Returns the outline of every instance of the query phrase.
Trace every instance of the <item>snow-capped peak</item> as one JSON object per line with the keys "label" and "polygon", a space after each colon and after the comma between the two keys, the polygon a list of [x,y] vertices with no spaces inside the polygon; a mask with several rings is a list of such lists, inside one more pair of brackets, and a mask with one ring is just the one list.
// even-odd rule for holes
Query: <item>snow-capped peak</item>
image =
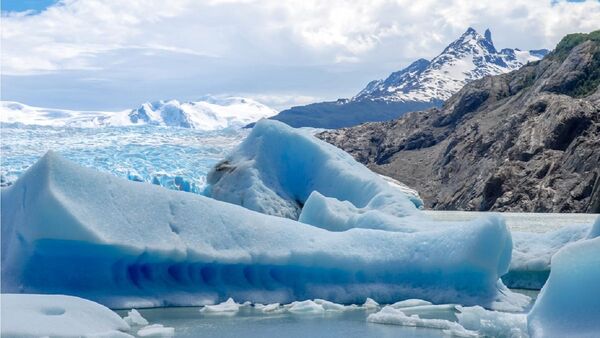
{"label": "snow-capped peak", "polygon": [[240,128],[250,123],[275,115],[277,111],[249,98],[237,97],[215,97],[207,96],[198,101],[188,102],[181,102],[177,100],[163,100],[144,103],[139,108],[115,112],[89,111],[80,111],[34,107],[15,102],[5,101],[0,101],[0,121],[6,123],[19,123],[33,125],[86,127],[148,125],[171,126],[204,130],[215,130],[229,128]]}
{"label": "snow-capped peak", "polygon": [[384,80],[373,81],[351,100],[356,101],[366,100],[433,102],[446,100],[468,82],[490,75],[495,75],[508,72],[519,68],[528,62],[541,59],[548,51],[544,50],[524,51],[506,48],[498,52],[493,44],[491,32],[488,28],[482,36],[474,29],[469,27],[461,36],[446,47],[441,54],[431,60],[419,59],[404,69],[393,73]]}

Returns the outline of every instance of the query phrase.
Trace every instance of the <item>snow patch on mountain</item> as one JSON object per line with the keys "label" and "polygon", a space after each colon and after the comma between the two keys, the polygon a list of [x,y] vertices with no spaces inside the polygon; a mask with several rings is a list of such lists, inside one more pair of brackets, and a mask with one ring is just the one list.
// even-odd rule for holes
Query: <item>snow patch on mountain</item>
{"label": "snow patch on mountain", "polygon": [[115,112],[97,111],[81,111],[43,108],[30,106],[18,102],[0,101],[0,121],[4,123],[19,123],[29,125],[36,125],[60,127],[64,126],[85,128],[111,126],[117,127],[143,125],[171,126],[203,130],[218,130],[228,128],[240,128],[257,120],[275,115],[278,112],[252,99],[237,97],[218,98],[213,97],[206,97],[199,101],[193,102],[182,102],[175,100],[149,102],[142,104],[139,108]]}
{"label": "snow patch on mountain", "polygon": [[548,50],[537,50],[525,51],[507,48],[497,51],[492,41],[491,33],[488,29],[483,36],[470,27],[463,35],[446,47],[442,53],[430,61],[423,59],[419,59],[404,69],[393,73],[386,79],[373,81],[354,97],[351,101],[363,101],[367,100],[376,101],[409,102],[431,102],[445,100],[462,88],[466,83],[486,76],[502,74],[519,68],[529,62],[537,61],[547,54]]}

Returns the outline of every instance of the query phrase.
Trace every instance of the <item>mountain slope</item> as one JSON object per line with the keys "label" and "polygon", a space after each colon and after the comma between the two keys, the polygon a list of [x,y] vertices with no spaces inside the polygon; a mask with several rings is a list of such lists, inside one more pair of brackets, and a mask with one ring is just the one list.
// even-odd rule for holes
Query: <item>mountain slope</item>
{"label": "mountain slope", "polygon": [[309,126],[313,127],[334,128],[350,126],[365,122],[390,120],[411,111],[439,106],[467,83],[485,76],[505,73],[519,68],[528,62],[539,60],[548,50],[524,51],[516,49],[504,49],[497,51],[493,44],[490,30],[486,31],[484,37],[470,27],[466,32],[445,48],[441,54],[431,60],[419,59],[407,67],[391,74],[388,78],[371,82],[352,99],[318,103],[289,109],[272,118],[296,127]]}
{"label": "mountain slope", "polygon": [[322,133],[318,136],[345,150],[377,172],[395,178],[418,190],[427,207],[439,209],[557,212],[600,212],[600,81],[600,30],[589,34],[569,35],[562,40],[551,54],[539,62],[531,63],[514,72],[485,78],[471,82],[448,100],[442,108],[410,113],[395,121],[363,124],[357,127]]}
{"label": "mountain slope", "polygon": [[91,111],[79,111],[33,107],[16,102],[4,101],[0,102],[0,118],[3,123],[20,123],[30,125],[85,127],[123,126],[147,125],[170,126],[203,130],[215,130],[227,128],[239,128],[257,120],[275,115],[276,111],[251,99],[237,97],[219,98],[207,97],[200,101],[192,102],[180,102],[176,100],[160,101],[145,103],[136,109],[113,112]]}
{"label": "mountain slope", "polygon": [[527,52],[516,49],[503,49],[499,52],[495,49],[491,37],[491,32],[487,29],[483,37],[472,28],[469,28],[463,35],[446,47],[442,53],[430,61],[423,59],[418,60],[405,69],[391,74],[387,79],[370,82],[352,101],[373,100],[398,101],[406,102],[410,101],[427,102],[438,100],[445,101],[467,83],[485,76],[501,74],[520,68],[528,62],[535,61],[540,59],[534,51]]}

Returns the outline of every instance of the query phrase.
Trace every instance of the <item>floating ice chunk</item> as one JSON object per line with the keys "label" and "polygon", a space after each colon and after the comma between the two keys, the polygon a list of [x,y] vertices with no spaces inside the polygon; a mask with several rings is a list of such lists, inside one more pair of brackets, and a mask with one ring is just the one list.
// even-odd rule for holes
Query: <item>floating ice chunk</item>
{"label": "floating ice chunk", "polygon": [[422,318],[417,315],[408,315],[399,309],[395,309],[390,306],[385,306],[378,313],[371,314],[367,317],[367,321],[373,323],[397,325],[438,329],[442,330],[448,334],[461,337],[479,337],[477,332],[468,330],[458,323],[443,319]]}
{"label": "floating ice chunk", "polygon": [[153,324],[144,327],[137,331],[137,335],[141,337],[172,337],[176,334],[174,328],[170,327],[165,327],[161,324]]}
{"label": "floating ice chunk", "polygon": [[362,306],[363,308],[368,309],[375,309],[379,308],[379,304],[374,300],[370,298],[367,297],[365,301]]}
{"label": "floating ice chunk", "polygon": [[203,307],[200,311],[202,312],[213,313],[233,313],[238,312],[243,305],[244,304],[239,304],[235,302],[232,298],[228,298],[225,302],[215,305],[207,305]]}
{"label": "floating ice chunk", "polygon": [[123,318],[129,325],[133,325],[144,326],[149,324],[149,322],[135,309],[131,309],[126,317]]}
{"label": "floating ice chunk", "polygon": [[370,296],[383,303],[392,303],[401,299],[419,298],[438,303],[492,306],[511,291],[500,288],[497,279],[508,270],[512,244],[510,233],[500,218],[491,217],[464,224],[450,224],[410,233],[361,229],[333,232],[292,220],[260,214],[241,207],[193,194],[169,190],[153,185],[136,183],[75,165],[54,153],[48,153],[9,187],[2,189],[2,224],[1,249],[2,287],[4,292],[58,292],[86,297],[114,307],[142,307],[172,305],[201,305],[211,301],[224,301],[223,294],[241,301],[268,303],[320,298],[339,303],[356,303]]}
{"label": "floating ice chunk", "polygon": [[123,332],[131,330],[129,325],[114,312],[102,305],[85,299],[70,296],[56,295],[21,294],[3,294],[0,299],[2,322],[0,329],[2,337],[39,337],[50,336],[71,337],[92,336],[115,337],[133,337]]}
{"label": "floating ice chunk", "polygon": [[600,237],[584,240],[568,245],[563,248],[552,257],[552,269],[547,282],[544,286],[528,316],[528,328],[531,336],[548,338],[559,337],[596,337],[600,331]]}
{"label": "floating ice chunk", "polygon": [[456,305],[452,304],[443,304],[437,305],[432,304],[428,305],[421,305],[409,307],[399,308],[395,308],[410,316],[415,315],[419,316],[422,318],[428,318],[441,319],[453,321],[457,321],[456,312]]}
{"label": "floating ice chunk", "polygon": [[262,311],[264,313],[268,313],[279,312],[284,309],[283,308],[280,303],[274,303],[270,304],[265,304],[267,305],[261,304],[255,304],[254,307],[258,310]]}
{"label": "floating ice chunk", "polygon": [[407,299],[409,300],[405,300],[394,303],[390,305],[391,307],[396,309],[403,308],[419,306],[426,305],[432,305],[432,303],[430,302],[419,299]]}
{"label": "floating ice chunk", "polygon": [[313,301],[317,304],[321,305],[325,311],[342,311],[354,309],[354,307],[350,305],[351,306],[346,306],[341,304],[333,303],[333,302],[321,299],[316,299]]}
{"label": "floating ice chunk", "polygon": [[527,337],[526,315],[521,313],[510,313],[486,310],[480,306],[470,307],[465,307],[453,304],[443,304],[441,305],[424,305],[402,308],[385,307],[379,312],[368,316],[367,320],[375,323],[425,327],[443,330],[447,335],[466,337],[512,337],[516,338]]}
{"label": "floating ice chunk", "polygon": [[[347,153],[305,132],[294,129],[278,121],[260,120],[254,127],[250,134],[233,153],[217,165],[208,175],[209,193],[214,198],[243,206],[259,212],[298,220],[314,190],[322,195],[342,201],[346,201],[357,208],[363,208],[370,204],[374,207],[384,207],[379,211],[399,216],[406,216],[416,212],[422,201],[411,194],[390,185],[383,179],[355,160]],[[378,204],[377,200],[386,202]]]}
{"label": "floating ice chunk", "polygon": [[465,307],[457,305],[456,308],[459,312],[455,313],[459,323],[468,330],[477,331],[480,336],[489,337],[499,337],[522,338],[528,337],[527,328],[527,321],[526,314],[494,311],[487,310],[479,306],[469,307]]}
{"label": "floating ice chunk", "polygon": [[293,313],[312,314],[318,314],[326,312],[324,308],[321,304],[318,304],[311,300],[306,300],[304,301],[295,301],[290,304],[286,305],[288,311]]}

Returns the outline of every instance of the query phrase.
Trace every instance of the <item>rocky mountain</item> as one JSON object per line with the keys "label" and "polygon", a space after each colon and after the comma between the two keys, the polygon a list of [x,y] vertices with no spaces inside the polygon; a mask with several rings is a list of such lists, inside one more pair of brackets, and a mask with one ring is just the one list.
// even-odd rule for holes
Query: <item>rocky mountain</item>
{"label": "rocky mountain", "polygon": [[198,101],[190,102],[181,102],[177,100],[159,101],[144,103],[138,108],[115,112],[95,111],[81,111],[35,107],[12,101],[0,101],[0,121],[4,123],[19,123],[29,125],[85,127],[124,126],[149,125],[170,126],[203,130],[215,130],[227,128],[240,128],[252,122],[275,115],[277,111],[251,99],[239,97],[231,97],[219,98],[207,96]]}
{"label": "rocky mountain", "polygon": [[441,54],[431,60],[420,59],[401,70],[393,73],[385,79],[370,82],[364,89],[351,99],[343,99],[333,102],[324,102],[293,108],[284,111],[272,118],[296,127],[308,126],[312,127],[333,128],[352,126],[365,122],[390,120],[398,117],[407,112],[439,106],[467,83],[485,76],[505,73],[519,68],[529,62],[538,60],[546,54],[547,50],[522,51],[518,49],[504,49],[497,51],[492,40],[491,32],[487,29],[483,36],[470,27],[466,32],[444,49]]}
{"label": "rocky mountain", "polygon": [[345,150],[377,172],[392,177],[418,190],[427,207],[436,209],[559,212],[600,212],[600,30],[587,34],[575,34],[564,37],[554,51],[540,61],[527,64],[517,71],[472,81],[448,99],[442,107],[407,114],[401,118],[393,121],[364,124],[356,127],[321,133],[319,137]]}

